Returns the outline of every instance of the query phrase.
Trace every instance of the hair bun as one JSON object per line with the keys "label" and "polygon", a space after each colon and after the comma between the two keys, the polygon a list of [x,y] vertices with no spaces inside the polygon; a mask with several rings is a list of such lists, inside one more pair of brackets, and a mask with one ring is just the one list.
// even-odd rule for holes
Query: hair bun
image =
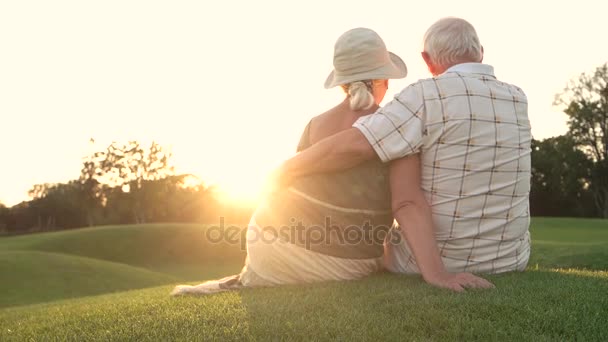
{"label": "hair bun", "polygon": [[361,110],[369,109],[374,103],[374,98],[372,92],[371,85],[371,81],[356,81],[348,85],[347,92],[350,97],[350,105],[351,109],[356,111]]}

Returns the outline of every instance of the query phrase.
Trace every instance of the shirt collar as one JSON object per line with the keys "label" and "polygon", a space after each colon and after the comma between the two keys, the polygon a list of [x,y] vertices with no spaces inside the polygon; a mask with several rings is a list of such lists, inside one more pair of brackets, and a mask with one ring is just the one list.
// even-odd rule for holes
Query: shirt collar
{"label": "shirt collar", "polygon": [[453,72],[457,72],[477,74],[482,74],[490,76],[495,78],[493,66],[487,64],[477,63],[462,63],[453,66],[447,69],[444,73]]}

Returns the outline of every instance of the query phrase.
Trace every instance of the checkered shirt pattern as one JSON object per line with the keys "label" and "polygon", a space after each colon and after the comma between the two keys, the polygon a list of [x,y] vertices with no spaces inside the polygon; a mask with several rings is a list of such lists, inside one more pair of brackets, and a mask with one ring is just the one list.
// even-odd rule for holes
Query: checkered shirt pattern
{"label": "checkered shirt pattern", "polygon": [[[497,80],[491,66],[478,63],[458,64],[437,77],[421,80],[407,87],[390,102],[375,113],[361,118],[353,125],[363,133],[382,161],[387,162],[412,154],[421,153],[422,173],[421,186],[432,209],[436,238],[444,263],[449,271],[462,272],[496,273],[525,269],[530,254],[529,221],[529,199],[531,166],[530,153],[531,134],[526,95],[520,88]],[[387,249],[387,267],[393,271],[407,273],[419,271],[406,243]]]}

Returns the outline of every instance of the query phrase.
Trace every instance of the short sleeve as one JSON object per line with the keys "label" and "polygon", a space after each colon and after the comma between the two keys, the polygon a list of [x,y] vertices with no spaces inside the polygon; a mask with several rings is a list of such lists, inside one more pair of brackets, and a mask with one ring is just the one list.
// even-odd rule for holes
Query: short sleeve
{"label": "short sleeve", "polygon": [[425,124],[424,105],[424,100],[422,90],[420,83],[416,83],[407,87],[390,102],[374,113],[360,118],[354,123],[353,127],[358,128],[368,141],[383,162],[388,162],[412,154],[420,152]]}

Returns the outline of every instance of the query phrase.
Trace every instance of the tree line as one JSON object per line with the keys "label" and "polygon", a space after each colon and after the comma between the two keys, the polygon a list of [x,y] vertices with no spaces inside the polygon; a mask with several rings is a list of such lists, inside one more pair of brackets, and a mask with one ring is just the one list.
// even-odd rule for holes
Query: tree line
{"label": "tree line", "polygon": [[0,231],[7,233],[17,233],[66,229],[98,225],[152,223],[167,222],[203,222],[208,223],[219,222],[221,216],[228,222],[242,222],[248,218],[252,210],[250,207],[222,202],[215,187],[205,185],[196,176],[189,174],[176,174],[171,163],[171,154],[159,144],[155,142],[146,147],[136,141],[125,143],[112,142],[106,149],[94,153],[84,159],[79,178],[66,183],[34,185],[29,192],[31,200],[23,202],[11,208],[0,205]]}
{"label": "tree line", "polygon": [[554,104],[562,107],[568,118],[568,132],[564,135],[539,141],[532,141],[532,170],[531,211],[533,215],[552,216],[593,217],[608,218],[608,62],[591,73],[584,73],[570,83],[562,93],[557,95]]}
{"label": "tree line", "polygon": [[[84,159],[79,178],[66,183],[34,185],[29,194],[32,199],[9,208],[0,204],[0,232],[11,233],[65,229],[97,225],[169,222],[190,222],[215,223],[222,217],[228,222],[245,223],[254,208],[220,202],[216,189],[205,185],[195,176],[188,174],[176,174],[171,163],[171,154],[156,142],[146,147],[135,140],[125,143],[112,143],[103,150],[94,153]],[[568,132],[561,136],[532,141],[531,214],[537,216],[608,217],[608,63],[599,67],[591,74],[583,73],[578,79],[571,81],[564,91],[556,96],[555,105],[562,106],[568,117]]]}

